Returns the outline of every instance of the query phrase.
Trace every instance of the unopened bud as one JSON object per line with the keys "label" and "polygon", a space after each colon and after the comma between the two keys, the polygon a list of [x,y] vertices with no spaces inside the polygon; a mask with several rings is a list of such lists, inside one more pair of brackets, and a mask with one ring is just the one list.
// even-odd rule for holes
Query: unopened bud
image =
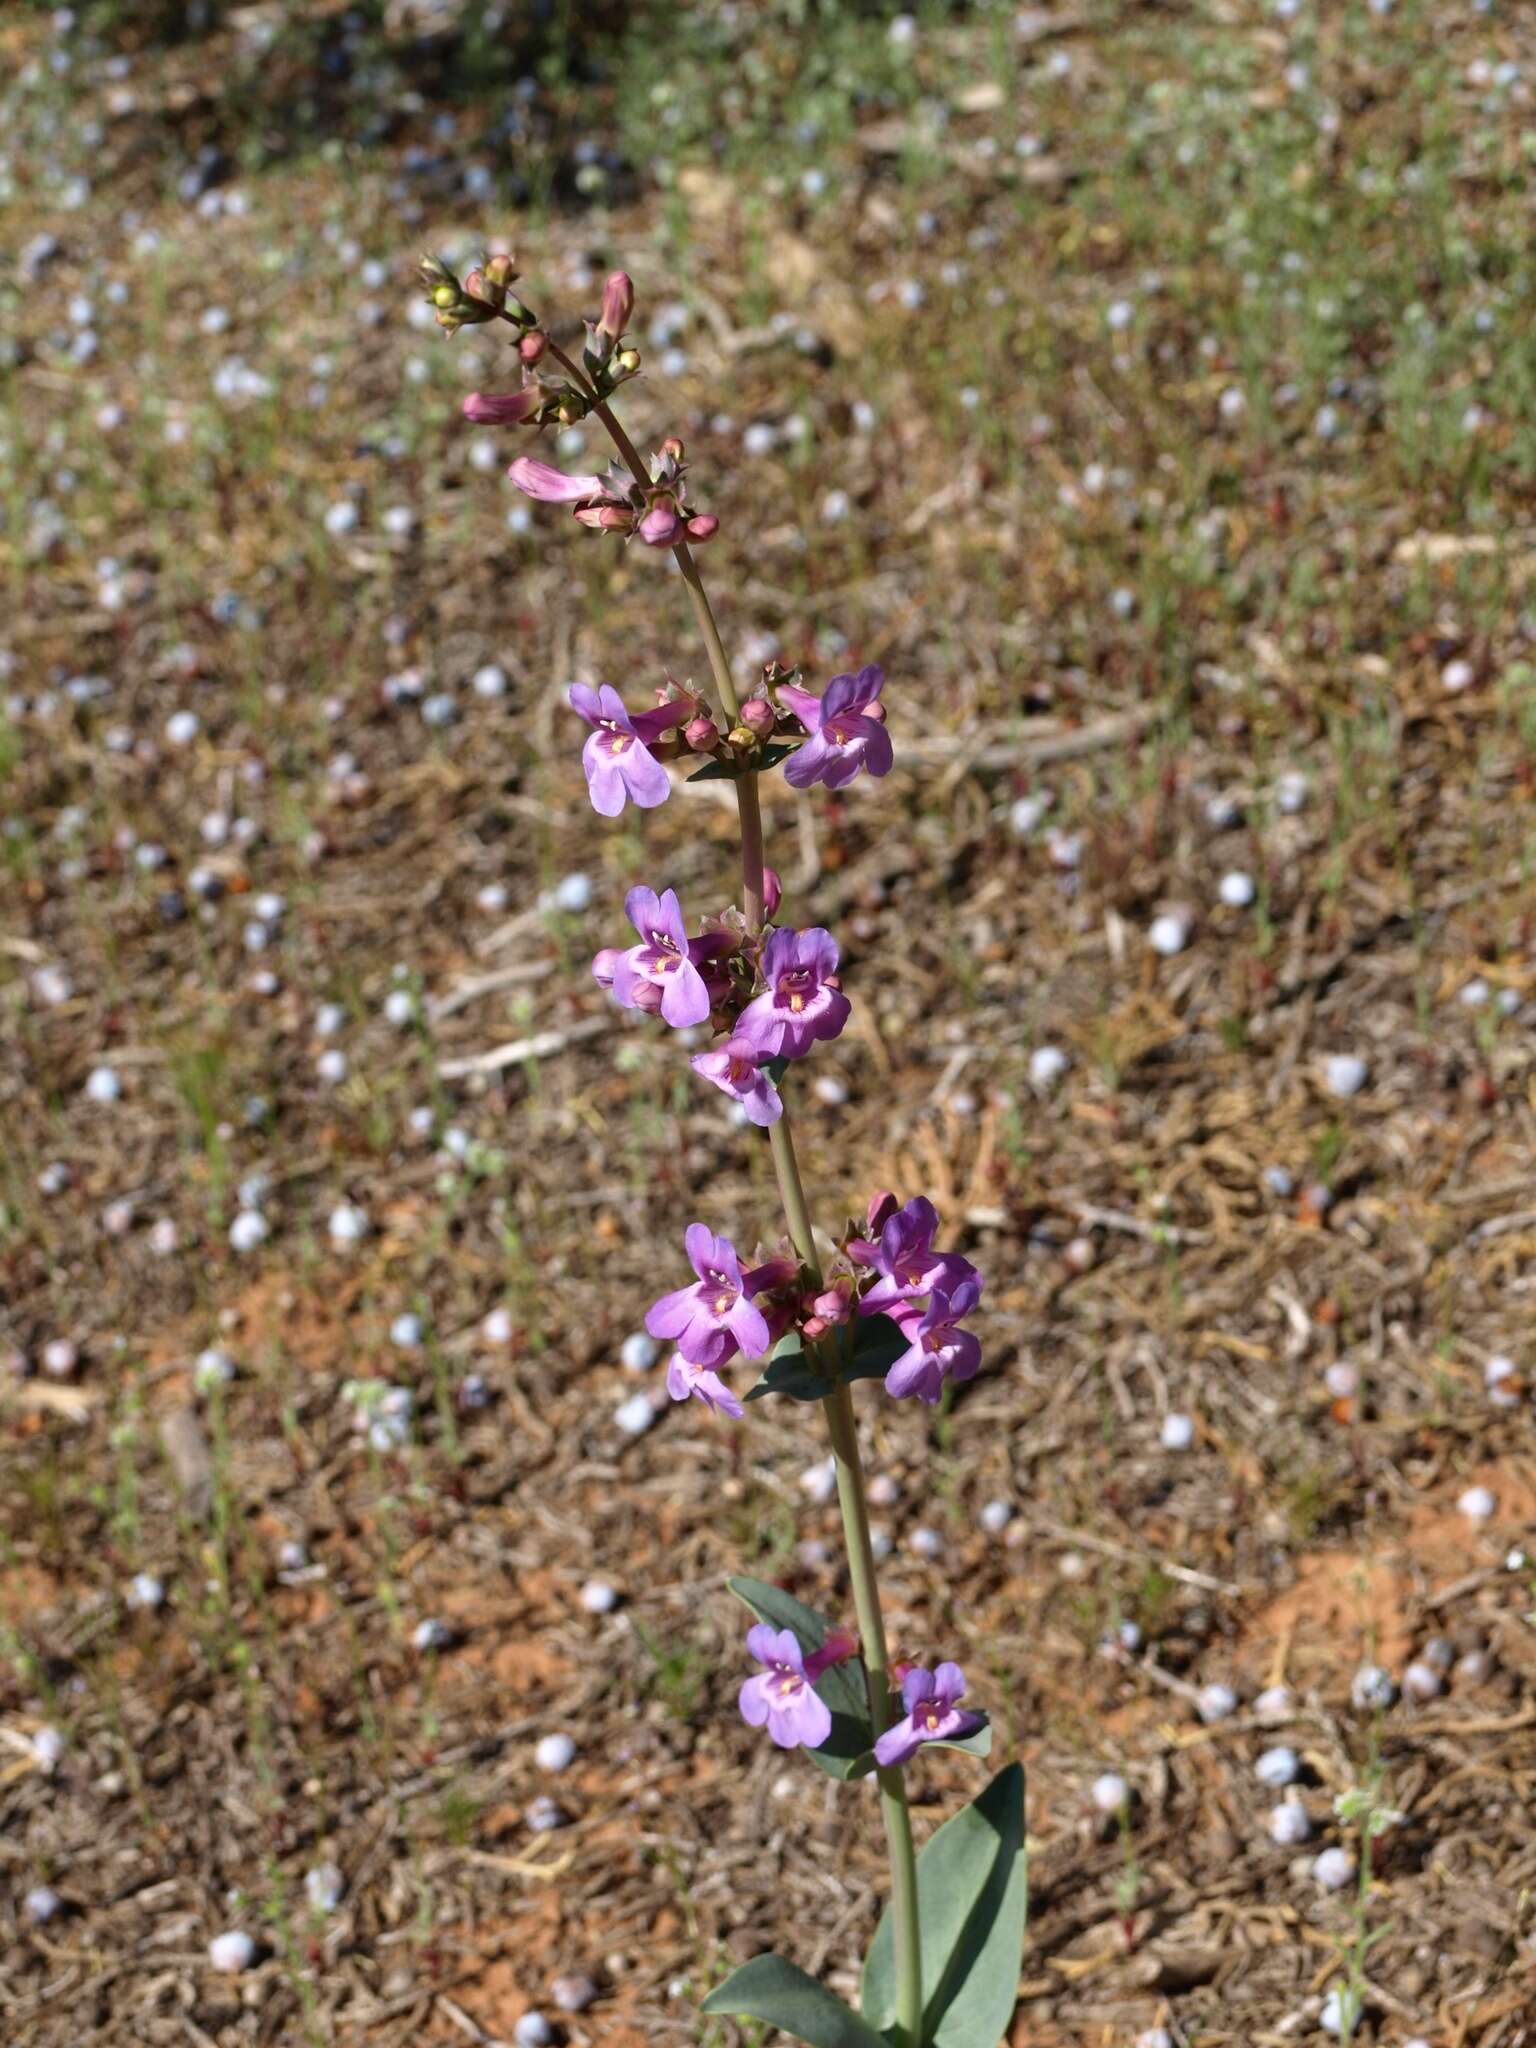
{"label": "unopened bud", "polygon": [[444,282],[434,288],[431,295],[432,301],[439,309],[448,310],[457,306],[460,296],[459,288],[452,283]]}
{"label": "unopened bud", "polygon": [[730,730],[727,735],[728,744],[737,751],[749,754],[755,752],[759,744],[757,736],[750,728],[738,722]]}
{"label": "unopened bud", "polygon": [[641,357],[637,349],[627,348],[618,352],[614,360],[618,368],[628,375],[633,375],[640,369]]}
{"label": "unopened bud", "polygon": [[610,275],[605,283],[600,317],[598,325],[600,331],[617,338],[628,324],[633,312],[634,296],[632,281],[626,273],[619,271]]}
{"label": "unopened bud", "polygon": [[851,1311],[848,1297],[836,1288],[831,1288],[818,1295],[812,1304],[813,1314],[829,1326],[846,1321]]}
{"label": "unopened bud", "polygon": [[571,426],[577,424],[582,416],[577,404],[572,399],[562,399],[557,408],[557,418],[562,426]]}
{"label": "unopened bud", "polygon": [[517,275],[514,257],[506,252],[489,257],[482,266],[488,285],[504,294]]}
{"label": "unopened bud", "polygon": [[686,523],[686,531],[689,538],[701,544],[712,538],[717,531],[720,523],[716,515],[701,515],[692,516]]}
{"label": "unopened bud", "polygon": [[520,337],[517,345],[520,358],[526,364],[536,364],[545,354],[548,344],[547,336],[540,329],[534,328],[525,333]]}
{"label": "unopened bud", "polygon": [[777,872],[766,866],[763,871],[763,891],[764,915],[770,918],[775,914],[782,900],[783,893],[781,880]]}
{"label": "unopened bud", "polygon": [[661,444],[661,453],[669,457],[675,462],[682,462],[684,455],[684,444],[676,436],[668,436]]}
{"label": "unopened bud", "polygon": [[740,706],[740,722],[762,739],[773,733],[776,720],[774,708],[762,697],[753,697]]}
{"label": "unopened bud", "polygon": [[712,717],[704,714],[689,720],[684,729],[684,736],[690,750],[697,753],[708,753],[713,751],[719,740],[719,730]]}
{"label": "unopened bud", "polygon": [[877,698],[863,702],[860,707],[862,714],[871,718],[878,722],[884,722],[886,715],[886,710],[883,703]]}
{"label": "unopened bud", "polygon": [[802,1332],[805,1339],[814,1342],[826,1334],[830,1326],[824,1319],[814,1314],[806,1318],[802,1326]]}
{"label": "unopened bud", "polygon": [[870,1197],[867,1209],[867,1228],[872,1236],[877,1235],[887,1220],[897,1212],[899,1206],[896,1195],[889,1191],[879,1191]]}
{"label": "unopened bud", "polygon": [[649,545],[657,547],[673,546],[682,535],[683,523],[673,502],[666,497],[659,497],[653,501],[638,528],[639,537]]}

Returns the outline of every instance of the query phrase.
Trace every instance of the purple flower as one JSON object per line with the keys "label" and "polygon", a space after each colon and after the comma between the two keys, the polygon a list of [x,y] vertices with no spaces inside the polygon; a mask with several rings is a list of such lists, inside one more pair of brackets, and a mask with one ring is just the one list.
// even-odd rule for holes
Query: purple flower
{"label": "purple flower", "polygon": [[871,1208],[872,1222],[879,1217],[879,1235],[876,1241],[862,1239],[849,1241],[848,1253],[857,1263],[874,1268],[880,1277],[859,1302],[860,1313],[870,1315],[889,1310],[898,1302],[911,1301],[974,1275],[975,1269],[959,1255],[935,1253],[931,1244],[940,1220],[933,1204],[923,1197],[915,1198],[899,1211]]}
{"label": "purple flower", "polygon": [[840,955],[836,943],[825,929],[812,928],[799,932],[783,928],[772,932],[762,955],[762,973],[768,989],[749,1004],[738,1020],[738,1031],[761,1055],[797,1058],[808,1052],[815,1041],[836,1039],[847,1021],[851,1006],[834,981]]}
{"label": "purple flower", "polygon": [[737,1032],[721,1046],[693,1056],[689,1062],[695,1071],[740,1103],[749,1121],[765,1128],[782,1116],[782,1100],[770,1077],[757,1064],[757,1050],[750,1039]]}
{"label": "purple flower", "polygon": [[659,806],[671,792],[665,769],[649,751],[649,745],[692,714],[692,700],[678,699],[648,711],[630,714],[616,690],[604,683],[595,690],[577,682],[567,691],[570,705],[593,730],[583,745],[582,759],[592,805],[599,814],[610,817],[620,814],[628,798],[644,809]]}
{"label": "purple flower", "polygon": [[713,1410],[738,1419],[744,1412],[742,1404],[714,1369],[688,1359],[679,1351],[674,1354],[667,1367],[666,1386],[673,1401],[683,1401],[695,1396]]}
{"label": "purple flower", "polygon": [[958,1327],[960,1320],[976,1306],[981,1294],[980,1277],[972,1274],[949,1286],[936,1287],[926,1312],[908,1303],[898,1303],[891,1313],[909,1339],[909,1349],[891,1366],[884,1380],[885,1390],[895,1398],[915,1396],[929,1406],[938,1402],[946,1379],[960,1384],[974,1377],[981,1362],[980,1343],[974,1334]]}
{"label": "purple flower", "polygon": [[767,1726],[770,1739],[781,1748],[819,1747],[831,1734],[832,1713],[814,1690],[799,1642],[789,1629],[777,1631],[760,1622],[748,1632],[747,1646],[752,1657],[766,1669],[745,1680],[739,1696],[740,1712],[750,1727]]}
{"label": "purple flower", "polygon": [[736,1250],[729,1239],[713,1235],[704,1224],[695,1222],[685,1233],[685,1247],[698,1278],[696,1283],[663,1296],[654,1303],[645,1318],[646,1329],[655,1337],[675,1340],[686,1361],[716,1369],[740,1349],[750,1358],[760,1357],[770,1348],[769,1324],[748,1297]]}
{"label": "purple flower", "polygon": [[[611,984],[614,997],[623,1007],[649,1009],[655,1007],[667,1023],[678,1029],[704,1022],[712,1007],[706,983],[693,962],[678,899],[673,889],[659,895],[644,885],[629,890],[625,900],[625,911],[642,942],[617,956],[611,961]],[[659,990],[659,1004],[647,994]]]}
{"label": "purple flower", "polygon": [[881,667],[869,664],[855,674],[834,676],[821,699],[795,685],[779,684],[778,693],[807,729],[809,737],[785,768],[786,779],[795,788],[806,788],[819,781],[834,790],[845,786],[863,769],[874,777],[884,776],[893,765],[893,746],[881,717],[869,711],[883,689],[884,677]]}
{"label": "purple flower", "polygon": [[552,394],[547,388],[536,382],[514,392],[502,393],[471,393],[462,403],[463,416],[472,424],[491,425],[521,424],[528,421],[540,412]]}
{"label": "purple flower", "polygon": [[963,1673],[954,1662],[943,1662],[932,1672],[920,1667],[910,1669],[902,1680],[902,1701],[907,1710],[905,1717],[880,1736],[875,1745],[876,1762],[883,1768],[899,1767],[909,1761],[924,1742],[963,1738],[983,1725],[983,1715],[957,1709],[955,1704],[967,1691]]}

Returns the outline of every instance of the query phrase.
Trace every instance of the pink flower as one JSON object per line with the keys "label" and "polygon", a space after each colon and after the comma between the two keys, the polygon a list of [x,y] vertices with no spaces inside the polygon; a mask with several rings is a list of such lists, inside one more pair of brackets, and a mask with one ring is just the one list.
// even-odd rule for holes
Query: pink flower
{"label": "pink flower", "polygon": [[689,1062],[695,1071],[740,1103],[749,1121],[764,1128],[779,1119],[783,1111],[782,1100],[770,1077],[759,1066],[757,1049],[749,1039],[735,1034],[722,1046],[693,1056]]}
{"label": "pink flower", "polygon": [[675,1340],[681,1354],[693,1364],[717,1368],[741,1349],[749,1359],[763,1356],[771,1343],[768,1324],[750,1299],[734,1244],[727,1238],[715,1235],[697,1221],[685,1232],[685,1245],[698,1282],[660,1297],[646,1314],[645,1327],[652,1336]]}
{"label": "pink flower", "polygon": [[885,1389],[894,1399],[914,1396],[929,1406],[939,1403],[946,1380],[962,1383],[974,1378],[981,1363],[981,1346],[973,1333],[959,1327],[962,1318],[976,1307],[981,1293],[981,1278],[973,1272],[956,1283],[936,1285],[926,1312],[910,1302],[898,1302],[890,1312],[909,1341],[909,1349],[892,1364],[884,1380]]}
{"label": "pink flower", "polygon": [[601,311],[597,327],[598,332],[611,336],[615,340],[621,337],[633,313],[634,291],[630,277],[621,270],[609,275],[605,283]]}
{"label": "pink flower", "polygon": [[870,664],[857,673],[835,676],[820,699],[799,687],[781,682],[778,693],[806,728],[809,737],[785,768],[786,781],[802,789],[820,781],[833,790],[846,786],[864,769],[873,777],[884,776],[894,764],[892,744],[881,717],[873,712],[884,682],[883,670]]}
{"label": "pink flower", "polygon": [[604,683],[595,690],[579,682],[570,687],[567,697],[573,708],[593,729],[583,746],[582,760],[592,806],[601,816],[618,816],[628,799],[641,808],[653,808],[666,801],[671,786],[662,764],[649,752],[649,745],[690,715],[692,701],[680,698],[649,711],[630,714],[616,690]]}
{"label": "pink flower", "polygon": [[909,1761],[924,1742],[960,1739],[983,1726],[983,1716],[956,1708],[956,1702],[967,1692],[963,1672],[953,1662],[943,1662],[933,1671],[918,1667],[907,1670],[902,1679],[902,1701],[907,1710],[905,1717],[881,1735],[875,1745],[875,1759],[882,1768],[900,1767]]}
{"label": "pink flower", "polygon": [[713,1410],[738,1419],[745,1413],[742,1404],[714,1369],[692,1362],[679,1351],[673,1355],[667,1370],[666,1383],[669,1394],[675,1402],[694,1397]]}
{"label": "pink flower", "polygon": [[802,1745],[814,1749],[826,1741],[832,1730],[832,1713],[813,1688],[811,1664],[791,1630],[776,1631],[766,1624],[758,1624],[747,1633],[748,1652],[764,1669],[744,1682],[739,1697],[740,1713],[750,1727],[767,1727],[771,1741],[784,1749]]}
{"label": "pink flower", "polygon": [[749,1004],[738,1021],[738,1030],[762,1055],[798,1058],[807,1053],[815,1041],[836,1039],[846,1023],[852,1006],[834,982],[840,954],[830,934],[820,927],[800,931],[776,929],[763,950],[762,973],[768,989]]}
{"label": "pink flower", "polygon": [[642,942],[612,959],[611,984],[614,999],[627,1008],[658,1009],[665,1023],[680,1029],[705,1021],[712,1007],[706,983],[693,961],[677,895],[671,888],[658,895],[646,886],[631,888],[625,899],[625,911]]}
{"label": "pink flower", "polygon": [[529,420],[541,411],[550,393],[536,382],[512,393],[471,393],[463,402],[462,410],[465,418],[473,424],[488,425],[518,424]]}
{"label": "pink flower", "polygon": [[507,474],[517,487],[527,495],[541,502],[574,504],[603,498],[607,495],[604,479],[597,474],[568,474],[533,458],[520,455],[509,467]]}

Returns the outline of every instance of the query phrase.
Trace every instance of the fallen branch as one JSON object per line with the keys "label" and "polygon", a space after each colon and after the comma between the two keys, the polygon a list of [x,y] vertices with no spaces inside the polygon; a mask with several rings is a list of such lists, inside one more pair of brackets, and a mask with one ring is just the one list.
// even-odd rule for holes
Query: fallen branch
{"label": "fallen branch", "polygon": [[613,1019],[605,1015],[584,1019],[562,1030],[552,1030],[509,1042],[481,1053],[443,1062],[438,1070],[444,1079],[457,1079],[475,1075],[491,1074],[524,1062],[552,1057],[574,1044],[602,1033],[610,1028]]}

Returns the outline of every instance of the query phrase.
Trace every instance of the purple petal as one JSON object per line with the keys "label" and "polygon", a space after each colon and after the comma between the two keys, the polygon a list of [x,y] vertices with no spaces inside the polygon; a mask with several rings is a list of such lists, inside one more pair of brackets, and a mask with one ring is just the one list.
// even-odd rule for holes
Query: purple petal
{"label": "purple petal", "polygon": [[627,892],[624,902],[626,916],[643,941],[647,939],[650,931],[662,927],[664,914],[664,898],[659,898],[655,892],[645,885],[636,885]]}
{"label": "purple petal", "polygon": [[910,1716],[898,1722],[878,1739],[874,1747],[876,1761],[883,1768],[891,1768],[903,1765],[915,1754],[922,1740],[915,1731]]}
{"label": "purple petal", "polygon": [[599,815],[611,817],[621,814],[626,800],[627,779],[620,764],[605,743],[605,736],[598,732],[592,732],[583,746],[582,761],[592,806]]}
{"label": "purple petal", "polygon": [[601,715],[599,695],[590,686],[577,682],[569,686],[567,697],[572,709],[590,725],[596,725]]}
{"label": "purple petal", "polygon": [[869,671],[862,671],[857,674],[844,673],[831,678],[821,700],[822,724],[857,709],[868,699],[862,686],[864,675]]}
{"label": "purple petal", "polygon": [[762,1727],[768,1722],[771,1704],[769,1683],[765,1674],[755,1674],[747,1679],[741,1686],[738,1698],[739,1710],[743,1718],[749,1726]]}
{"label": "purple petal", "polygon": [[[783,1703],[776,1718],[790,1739],[785,1745],[800,1744],[812,1749],[819,1748],[831,1734],[832,1716],[826,1704],[810,1686],[806,1685],[803,1689]],[[776,1741],[780,1739],[776,1731],[771,1730]]]}
{"label": "purple petal", "polygon": [[770,1078],[764,1073],[759,1073],[757,1081],[749,1086],[740,1096],[743,1109],[749,1121],[764,1129],[779,1119],[783,1112],[782,1098]]}
{"label": "purple petal", "polygon": [[703,1402],[731,1417],[739,1419],[745,1413],[742,1403],[715,1371],[705,1368],[700,1370],[696,1384],[695,1391]]}
{"label": "purple petal", "polygon": [[665,1021],[674,1028],[682,1029],[705,1021],[709,1016],[711,1004],[707,988],[697,969],[687,960],[665,977],[660,1013]]}
{"label": "purple petal", "polygon": [[667,1293],[654,1302],[646,1314],[645,1325],[651,1335],[664,1339],[678,1339],[695,1319],[699,1309],[697,1284]]}
{"label": "purple petal", "polygon": [[966,1693],[966,1684],[963,1672],[957,1664],[951,1661],[946,1661],[939,1664],[934,1673],[932,1691],[934,1697],[946,1707],[951,1707]]}
{"label": "purple petal", "polygon": [[882,777],[890,771],[894,762],[894,750],[890,734],[884,724],[876,721],[870,721],[872,728],[866,738],[863,759],[864,768],[873,777]]}
{"label": "purple petal", "polygon": [[766,1665],[775,1661],[779,1633],[768,1624],[759,1622],[749,1629],[746,1639],[747,1652],[760,1663]]}
{"label": "purple petal", "polygon": [[902,1681],[901,1694],[904,1705],[910,1715],[922,1701],[934,1695],[934,1674],[922,1667],[915,1667],[906,1673]]}
{"label": "purple petal", "polygon": [[716,1253],[716,1237],[703,1222],[695,1221],[686,1228],[684,1241],[685,1251],[701,1282],[714,1261]]}
{"label": "purple petal", "polygon": [[794,788],[803,789],[813,786],[825,773],[830,762],[836,759],[835,753],[823,736],[818,731],[804,743],[785,765],[785,780]]}
{"label": "purple petal", "polygon": [[770,1348],[771,1336],[768,1324],[759,1310],[743,1296],[736,1303],[725,1318],[726,1325],[736,1337],[745,1356],[749,1358],[759,1358]]}
{"label": "purple petal", "polygon": [[785,683],[777,685],[777,694],[806,728],[807,732],[813,735],[819,730],[822,720],[822,702],[812,693],[797,686]]}
{"label": "purple petal", "polygon": [[638,741],[618,758],[615,765],[625,787],[637,806],[643,809],[656,807],[667,800],[671,792],[670,780],[664,767]]}
{"label": "purple petal", "polygon": [[660,738],[678,724],[686,721],[694,715],[693,705],[687,699],[679,699],[630,715],[631,726],[639,738],[647,744]]}
{"label": "purple petal", "polygon": [[942,1389],[942,1374],[931,1358],[920,1345],[914,1345],[889,1369],[884,1382],[885,1391],[894,1398],[915,1397],[931,1405],[939,1400]]}

